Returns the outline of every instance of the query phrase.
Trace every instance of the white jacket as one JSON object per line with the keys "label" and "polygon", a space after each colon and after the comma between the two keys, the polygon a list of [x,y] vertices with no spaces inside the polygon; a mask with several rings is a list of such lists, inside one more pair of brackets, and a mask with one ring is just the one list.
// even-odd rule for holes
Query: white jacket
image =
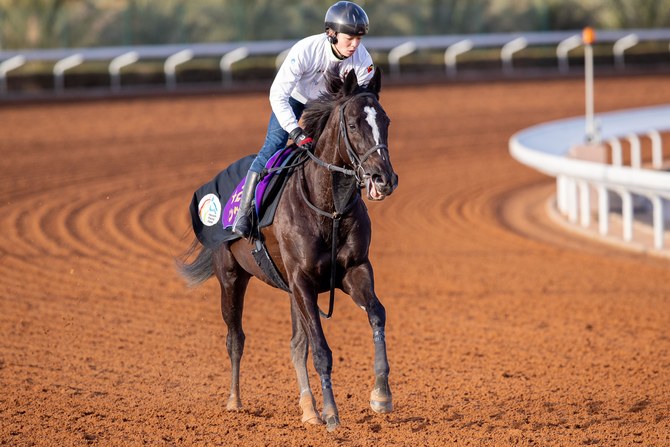
{"label": "white jacket", "polygon": [[305,38],[296,43],[290,50],[285,60],[280,67],[271,87],[269,96],[272,109],[283,129],[290,132],[299,126],[288,101],[290,96],[304,104],[308,101],[315,99],[325,91],[325,74],[331,66],[341,62],[340,75],[344,78],[351,69],[355,70],[359,85],[367,85],[374,75],[374,67],[372,59],[365,47],[361,43],[351,57],[341,60],[335,56],[325,33]]}

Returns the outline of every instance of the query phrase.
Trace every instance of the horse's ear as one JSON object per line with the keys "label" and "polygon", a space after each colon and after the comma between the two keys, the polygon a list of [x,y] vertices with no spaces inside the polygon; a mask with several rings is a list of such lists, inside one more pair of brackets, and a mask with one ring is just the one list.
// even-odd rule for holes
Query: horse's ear
{"label": "horse's ear", "polygon": [[375,67],[375,72],[372,79],[371,80],[368,85],[367,88],[378,96],[381,89],[381,70],[379,67]]}
{"label": "horse's ear", "polygon": [[347,74],[344,83],[343,89],[345,96],[350,96],[355,91],[358,86],[358,82],[355,70],[351,69]]}

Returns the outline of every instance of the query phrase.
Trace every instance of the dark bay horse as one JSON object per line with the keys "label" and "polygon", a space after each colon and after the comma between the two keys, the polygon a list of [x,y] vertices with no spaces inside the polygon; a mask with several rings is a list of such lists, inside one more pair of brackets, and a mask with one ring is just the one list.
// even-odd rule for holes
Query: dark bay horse
{"label": "dark bay horse", "polygon": [[[290,176],[271,225],[262,231],[270,254],[289,288],[292,323],[291,356],[297,374],[303,422],[326,425],[330,432],[340,424],[331,382],[332,354],[323,332],[317,300],[318,294],[336,287],[349,295],[368,315],[375,350],[374,359],[375,380],[369,404],[376,413],[392,412],[392,397],[388,380],[389,370],[385,339],[385,310],[375,293],[373,271],[368,255],[371,238],[371,222],[361,195],[364,188],[369,200],[382,200],[394,191],[398,178],[392,167],[387,145],[389,120],[378,100],[381,83],[379,70],[366,88],[359,87],[355,73],[351,71],[343,81],[335,72],[328,74],[328,90],[320,98],[309,103],[303,117],[304,129],[316,142],[313,155]],[[222,314],[228,329],[227,347],[232,367],[231,391],[226,409],[237,410],[241,408],[239,381],[240,363],[246,339],[242,327],[242,316],[245,292],[249,280],[253,275],[272,286],[272,282],[258,266],[250,252],[254,245],[244,239],[224,243],[215,251],[202,247],[192,263],[180,262],[181,274],[195,286],[215,274],[220,284]],[[323,399],[322,416],[318,413],[309,382],[306,363],[309,348],[312,352],[314,367],[320,377]]]}

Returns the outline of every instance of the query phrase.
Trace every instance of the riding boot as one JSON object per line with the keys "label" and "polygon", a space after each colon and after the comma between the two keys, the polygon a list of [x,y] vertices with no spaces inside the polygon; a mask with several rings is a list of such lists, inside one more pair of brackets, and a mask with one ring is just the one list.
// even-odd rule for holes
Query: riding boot
{"label": "riding boot", "polygon": [[250,237],[252,229],[253,202],[255,189],[259,181],[259,174],[250,170],[247,174],[243,190],[239,209],[236,216],[232,229],[232,231],[246,239]]}

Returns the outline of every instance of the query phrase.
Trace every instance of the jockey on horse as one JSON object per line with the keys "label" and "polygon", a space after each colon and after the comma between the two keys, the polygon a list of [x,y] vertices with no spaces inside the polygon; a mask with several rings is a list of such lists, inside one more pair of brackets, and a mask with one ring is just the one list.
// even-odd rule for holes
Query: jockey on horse
{"label": "jockey on horse", "polygon": [[375,68],[371,56],[361,42],[363,36],[368,33],[369,23],[367,15],[361,7],[349,1],[339,1],[329,8],[325,17],[325,33],[306,37],[295,44],[290,50],[285,60],[279,69],[271,87],[269,97],[272,110],[265,141],[263,145],[247,173],[239,210],[232,228],[233,232],[245,238],[249,238],[253,228],[253,205],[254,193],[265,165],[275,152],[284,148],[289,138],[298,146],[308,150],[313,150],[313,139],[304,133],[298,122],[308,101],[318,98],[325,90],[325,76],[331,66],[340,63],[340,74],[343,78],[351,69],[356,73],[359,85],[367,85],[374,75]]}

